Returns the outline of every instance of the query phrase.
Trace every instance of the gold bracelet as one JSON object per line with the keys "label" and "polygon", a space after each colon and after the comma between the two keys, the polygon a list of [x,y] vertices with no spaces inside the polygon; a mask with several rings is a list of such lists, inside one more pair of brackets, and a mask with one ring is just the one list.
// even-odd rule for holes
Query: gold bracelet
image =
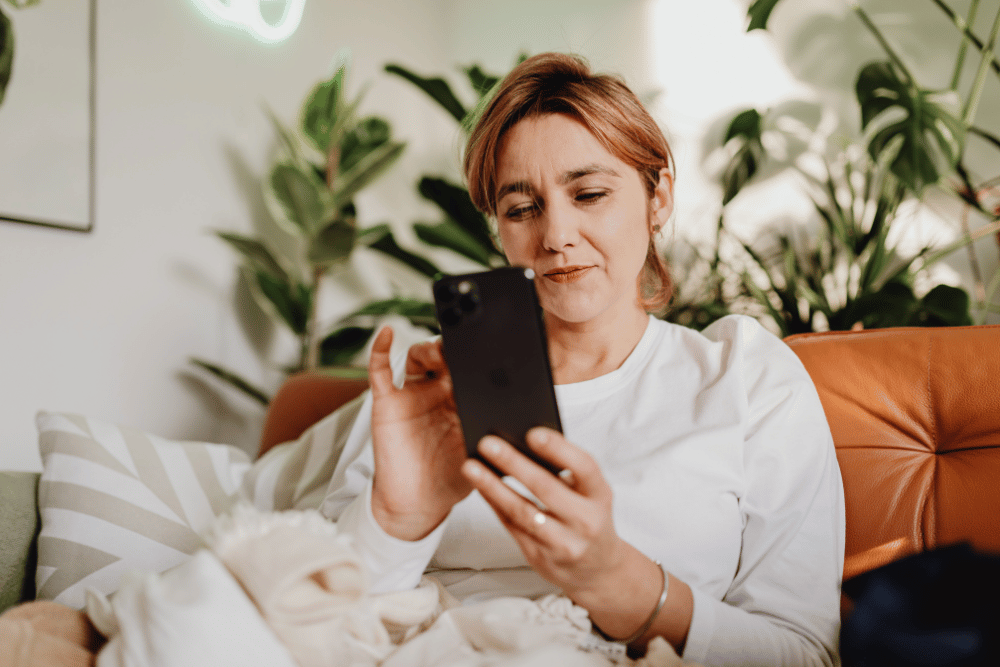
{"label": "gold bracelet", "polygon": [[648,631],[664,604],[668,596],[669,580],[669,575],[659,560],[653,561],[659,568],[663,576],[663,587],[658,602],[650,615],[642,626],[634,633],[626,639],[618,640],[614,639],[607,635],[597,627],[598,632],[607,640],[629,645],[639,639]]}

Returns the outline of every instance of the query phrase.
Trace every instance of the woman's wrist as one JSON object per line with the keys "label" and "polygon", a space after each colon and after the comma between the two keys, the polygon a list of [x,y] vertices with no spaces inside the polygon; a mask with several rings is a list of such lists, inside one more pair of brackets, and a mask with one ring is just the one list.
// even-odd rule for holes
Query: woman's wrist
{"label": "woman's wrist", "polygon": [[631,546],[628,555],[604,579],[601,591],[586,591],[572,596],[575,602],[588,610],[592,622],[599,633],[609,639],[643,647],[653,636],[663,636],[679,652],[683,649],[693,612],[693,600],[690,589],[685,583],[670,575],[667,570]]}
{"label": "woman's wrist", "polygon": [[397,539],[407,541],[417,541],[429,535],[443,521],[447,514],[439,517],[431,516],[425,512],[401,511],[393,511],[373,489],[371,500],[371,509],[372,515],[376,522],[385,533]]}

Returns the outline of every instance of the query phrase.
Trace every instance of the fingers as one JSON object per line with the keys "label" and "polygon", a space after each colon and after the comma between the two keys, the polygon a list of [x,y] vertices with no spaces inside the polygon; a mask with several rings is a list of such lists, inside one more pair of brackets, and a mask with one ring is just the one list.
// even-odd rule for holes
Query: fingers
{"label": "fingers", "polygon": [[440,340],[424,342],[411,347],[406,361],[406,376],[423,375],[431,379],[442,374],[448,370],[444,359]]}
{"label": "fingers", "polygon": [[394,390],[392,370],[390,363],[390,353],[393,336],[393,329],[387,325],[379,331],[372,344],[368,367],[370,388],[374,396],[380,396],[389,394]]}
{"label": "fingers", "polygon": [[545,512],[511,488],[479,461],[469,458],[463,463],[462,472],[492,507],[503,525],[522,543],[522,537],[529,537],[533,540],[545,544],[556,544],[565,542],[571,538],[566,528],[555,515]]}
{"label": "fingers", "polygon": [[584,496],[599,497],[609,492],[610,489],[597,463],[590,454],[571,443],[559,432],[545,427],[537,427],[530,430],[526,436],[527,443],[535,453],[561,470],[559,477],[568,485]]}

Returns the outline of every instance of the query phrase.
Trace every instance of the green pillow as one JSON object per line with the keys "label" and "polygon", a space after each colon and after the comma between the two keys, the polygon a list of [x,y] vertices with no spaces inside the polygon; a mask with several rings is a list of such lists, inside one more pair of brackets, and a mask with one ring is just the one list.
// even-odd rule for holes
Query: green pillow
{"label": "green pillow", "polygon": [[38,473],[22,472],[0,472],[0,613],[23,600],[34,598],[34,577],[37,554],[35,546],[35,539],[40,528],[37,504]]}

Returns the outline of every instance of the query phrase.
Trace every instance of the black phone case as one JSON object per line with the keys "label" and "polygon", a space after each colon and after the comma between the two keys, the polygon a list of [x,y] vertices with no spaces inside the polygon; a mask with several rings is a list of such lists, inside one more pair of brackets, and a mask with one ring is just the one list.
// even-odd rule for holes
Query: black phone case
{"label": "black phone case", "polygon": [[441,327],[444,355],[452,377],[457,412],[461,422],[468,455],[481,460],[477,448],[480,439],[487,434],[494,434],[506,440],[544,467],[557,474],[560,469],[537,456],[526,446],[525,435],[534,426],[543,426],[562,431],[552,378],[542,314],[530,269],[506,267],[485,272],[444,277],[435,282],[433,287],[437,316]]}

